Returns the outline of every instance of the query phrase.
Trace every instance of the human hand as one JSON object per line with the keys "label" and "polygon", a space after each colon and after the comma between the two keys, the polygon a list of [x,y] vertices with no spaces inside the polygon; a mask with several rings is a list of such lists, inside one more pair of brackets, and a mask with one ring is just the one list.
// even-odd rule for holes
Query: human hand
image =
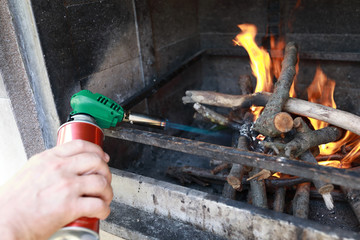
{"label": "human hand", "polygon": [[19,239],[23,240],[30,239],[47,239],[56,231],[67,224],[80,217],[93,217],[104,219],[109,215],[110,210],[109,206],[113,196],[111,185],[111,174],[107,164],[109,157],[100,147],[92,143],[81,140],[75,140],[42,152],[32,157],[19,172],[4,185],[0,189],[0,231],[2,234],[2,239]]}

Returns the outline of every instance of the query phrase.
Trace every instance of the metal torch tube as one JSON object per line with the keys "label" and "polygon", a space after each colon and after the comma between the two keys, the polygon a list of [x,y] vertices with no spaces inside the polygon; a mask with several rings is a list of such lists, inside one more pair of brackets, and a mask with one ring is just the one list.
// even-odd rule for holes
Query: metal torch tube
{"label": "metal torch tube", "polygon": [[137,113],[126,113],[124,118],[123,120],[124,122],[128,122],[132,124],[135,124],[147,126],[152,126],[156,127],[165,128],[166,126],[166,120],[159,118],[146,115]]}

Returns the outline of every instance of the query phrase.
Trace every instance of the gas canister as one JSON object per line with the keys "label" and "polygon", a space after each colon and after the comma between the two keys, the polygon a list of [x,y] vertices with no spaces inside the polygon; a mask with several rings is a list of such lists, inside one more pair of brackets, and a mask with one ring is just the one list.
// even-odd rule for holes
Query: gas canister
{"label": "gas canister", "polygon": [[[77,114],[70,117],[68,121],[61,126],[58,131],[57,146],[76,139],[80,139],[88,141],[96,144],[102,147],[104,136],[102,129],[97,125],[93,117],[89,115],[83,114]],[[70,223],[61,229],[51,236],[49,240],[99,240],[99,219],[93,218],[82,217]]]}

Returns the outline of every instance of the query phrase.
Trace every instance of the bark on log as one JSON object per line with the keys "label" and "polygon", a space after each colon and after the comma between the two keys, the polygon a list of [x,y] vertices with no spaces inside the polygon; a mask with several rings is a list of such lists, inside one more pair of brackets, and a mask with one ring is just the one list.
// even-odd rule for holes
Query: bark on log
{"label": "bark on log", "polygon": [[298,177],[294,177],[286,179],[279,178],[281,179],[266,179],[265,181],[266,187],[272,188],[287,187],[310,181],[309,179]]}
{"label": "bark on log", "polygon": [[285,145],[284,151],[285,149],[285,155],[289,157],[298,157],[306,151],[312,148],[326,143],[333,142],[339,140],[342,135],[341,129],[334,127],[327,127],[314,131],[304,133],[300,133],[296,135],[294,139]]}
{"label": "bark on log", "polygon": [[[296,114],[301,116],[310,117],[350,131],[360,136],[360,117],[351,113],[318,104],[295,98],[289,98],[285,104],[283,110],[290,113]],[[198,102],[204,104],[222,107],[233,108],[248,108],[253,105],[258,106],[265,106],[271,94],[271,93],[262,92],[245,95],[232,95],[206,91],[186,91],[186,96],[182,98],[184,103],[191,103]]]}
{"label": "bark on log", "polygon": [[[251,180],[250,183],[250,190],[251,188],[250,195],[252,205],[263,208],[268,208],[266,191],[266,187],[263,179],[258,181],[256,180]],[[250,173],[250,176],[254,175],[260,171],[262,170],[258,168],[254,168]]]}
{"label": "bark on log", "polygon": [[[286,144],[273,142],[263,142],[262,144],[266,147],[272,148],[277,154],[284,151],[285,156],[290,157],[297,157],[309,150],[322,144],[337,141],[342,136],[342,132],[339,128],[335,127],[326,127],[315,131],[311,131],[306,125],[301,126],[302,128],[306,128],[309,130],[302,130],[296,134],[294,139],[287,143]],[[298,121],[302,121],[301,118],[298,118],[294,121],[296,126]]]}
{"label": "bark on log", "polygon": [[222,163],[217,166],[213,169],[211,171],[212,174],[216,174],[222,171],[223,170],[231,167],[231,164],[226,162],[224,163]]}
{"label": "bark on log", "polygon": [[235,200],[236,198],[236,190],[226,182],[225,183],[223,189],[222,195],[223,197]]}
{"label": "bark on log", "polygon": [[[334,208],[333,200],[331,194],[331,193],[334,188],[334,186],[325,182],[318,180],[313,180],[313,182],[315,186],[318,191],[322,196],[325,203],[326,207],[330,210]],[[300,133],[303,134],[313,132],[302,119],[303,118],[299,117],[294,120],[296,130]],[[313,155],[310,151],[311,150],[307,150],[299,156],[303,161],[310,162],[316,164],[317,164],[317,161]]]}
{"label": "bark on log", "polygon": [[[334,187],[332,184],[326,183],[322,181],[318,180],[313,180],[314,185],[317,190],[322,196],[326,206],[329,210],[332,210],[334,207],[333,199],[331,195],[331,193],[334,189]],[[310,151],[308,150],[300,156],[300,160],[301,159],[307,162],[317,163],[316,159],[314,157]]]}
{"label": "bark on log", "polygon": [[282,112],[282,110],[286,102],[289,98],[289,91],[296,73],[295,66],[297,59],[297,46],[292,42],[287,44],[285,50],[285,54],[279,79],[278,80],[275,85],[274,93],[271,96],[262,113],[259,117],[254,124],[254,130],[255,130],[266,136],[274,137],[278,136],[282,133],[289,132],[292,128],[293,124],[292,117],[288,113]]}
{"label": "bark on log", "polygon": [[[227,180],[228,184],[232,186],[234,190],[241,191],[242,189],[242,180],[244,175],[246,171],[246,167],[242,165],[238,164],[232,164],[232,166],[229,174],[227,178]],[[247,94],[252,92],[252,86],[251,77],[247,75],[242,75],[244,76],[240,76],[239,82],[240,88],[242,94]],[[244,136],[238,136],[237,139],[236,144],[236,148],[243,150],[248,150],[248,142],[246,137]],[[243,120],[246,115],[246,113],[242,112],[241,117]],[[252,115],[251,112],[250,115]]]}
{"label": "bark on log", "polygon": [[[233,164],[229,174],[227,178],[227,181],[235,190],[240,191],[242,190],[242,181],[244,174],[246,171],[246,167],[242,165],[238,164]],[[247,142],[247,138],[244,136],[239,136],[238,141],[237,148],[243,150],[248,150]]]}
{"label": "bark on log", "polygon": [[285,207],[285,202],[286,188],[284,187],[280,187],[276,189],[274,202],[273,205],[273,210],[277,212],[283,212]]}
{"label": "bark on log", "polygon": [[195,103],[193,106],[194,109],[200,114],[204,117],[208,119],[212,122],[223,126],[227,126],[237,130],[241,129],[241,124],[231,121],[227,118],[220,114],[198,103]]}
{"label": "bark on log", "polygon": [[309,208],[310,184],[309,182],[298,184],[296,193],[292,203],[293,207],[293,215],[297,217],[306,219],[308,218]]}

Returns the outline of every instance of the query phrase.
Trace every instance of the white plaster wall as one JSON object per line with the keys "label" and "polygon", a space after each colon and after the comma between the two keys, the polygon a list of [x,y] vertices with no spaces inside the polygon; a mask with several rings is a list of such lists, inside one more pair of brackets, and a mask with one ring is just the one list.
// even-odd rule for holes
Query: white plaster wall
{"label": "white plaster wall", "polygon": [[12,109],[10,100],[7,96],[2,77],[0,72],[0,186],[13,175],[27,160],[25,151]]}

